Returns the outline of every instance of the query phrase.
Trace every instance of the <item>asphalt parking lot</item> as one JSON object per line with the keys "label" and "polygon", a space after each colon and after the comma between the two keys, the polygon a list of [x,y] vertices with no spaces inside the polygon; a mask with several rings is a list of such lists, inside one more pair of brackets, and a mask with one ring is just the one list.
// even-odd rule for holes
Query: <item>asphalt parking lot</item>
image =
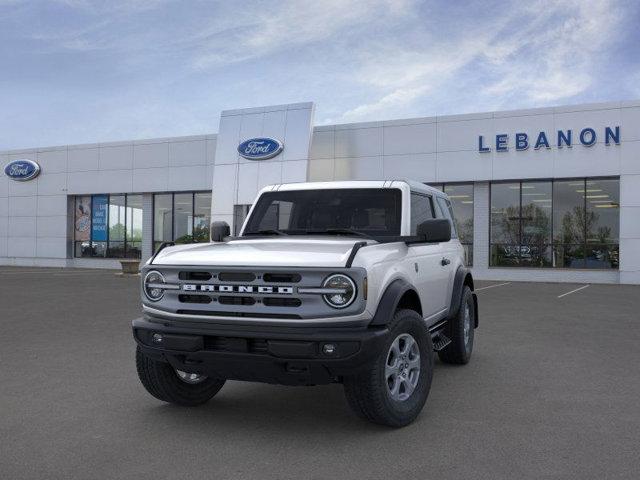
{"label": "asphalt parking lot", "polygon": [[368,424],[350,413],[340,385],[303,388],[229,382],[207,406],[189,410],[162,404],[147,394],[137,380],[129,321],[139,314],[138,278],[120,277],[109,271],[69,270],[0,267],[0,477],[8,479],[109,479],[114,478],[165,479],[348,479],[434,478],[441,479],[639,478],[640,470],[640,286],[591,285],[564,296],[584,285],[484,282],[477,284],[481,315],[472,362],[464,368],[437,363],[431,393],[424,411],[415,423],[399,431]]}

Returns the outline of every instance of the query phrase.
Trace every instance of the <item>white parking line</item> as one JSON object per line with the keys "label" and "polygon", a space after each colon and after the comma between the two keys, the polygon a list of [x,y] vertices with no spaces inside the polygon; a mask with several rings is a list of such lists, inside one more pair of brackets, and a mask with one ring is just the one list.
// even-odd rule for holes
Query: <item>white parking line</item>
{"label": "white parking line", "polygon": [[573,290],[560,295],[556,298],[561,298],[584,289],[590,286],[589,284],[583,286]]}
{"label": "white parking line", "polygon": [[478,288],[477,288],[473,291],[479,291],[496,287],[507,285],[511,283],[512,282],[504,282],[504,283],[489,285],[484,287]]}

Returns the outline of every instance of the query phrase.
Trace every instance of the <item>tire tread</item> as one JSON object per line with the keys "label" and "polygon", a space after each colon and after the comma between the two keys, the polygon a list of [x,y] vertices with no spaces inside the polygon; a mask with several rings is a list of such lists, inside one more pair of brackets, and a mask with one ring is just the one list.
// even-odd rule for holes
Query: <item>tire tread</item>
{"label": "tire tread", "polygon": [[162,401],[183,406],[196,406],[207,402],[221,389],[226,380],[209,378],[198,384],[189,384],[179,379],[174,370],[168,363],[158,361],[148,357],[137,346],[136,355],[136,365],[139,378],[142,384],[151,395]]}
{"label": "tire tread", "polygon": [[[360,417],[375,423],[395,427],[406,426],[414,420],[422,409],[431,384],[433,361],[433,349],[430,335],[425,326],[423,339],[427,342],[425,350],[430,357],[427,363],[428,369],[420,374],[425,376],[427,382],[425,399],[419,399],[416,407],[409,412],[398,413],[389,408],[386,387],[386,380],[380,377],[382,373],[379,362],[379,357],[369,365],[358,375],[345,379],[344,383],[345,395],[352,410]],[[415,322],[422,327],[423,323],[421,316],[414,311],[403,309],[396,312],[392,321],[390,331],[393,338],[401,332],[394,329],[399,323],[408,320]],[[386,357],[386,349],[382,354]]]}

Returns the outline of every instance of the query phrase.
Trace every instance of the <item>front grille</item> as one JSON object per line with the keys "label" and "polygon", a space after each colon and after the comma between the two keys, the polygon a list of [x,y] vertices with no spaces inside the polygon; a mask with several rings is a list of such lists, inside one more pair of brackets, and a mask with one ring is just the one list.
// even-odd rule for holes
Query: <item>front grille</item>
{"label": "front grille", "polygon": [[253,305],[257,302],[253,297],[225,296],[218,297],[218,302],[223,305]]}
{"label": "front grille", "polygon": [[302,302],[299,298],[290,298],[272,297],[268,297],[263,299],[263,305],[271,307],[297,307],[301,306]]}
{"label": "front grille", "polygon": [[214,300],[207,295],[188,295],[182,294],[178,296],[181,303],[187,303],[206,304],[210,303]]}
{"label": "front grille", "polygon": [[217,276],[221,282],[252,282],[256,280],[256,274],[249,272],[222,272]]}
{"label": "front grille", "polygon": [[267,283],[297,283],[301,281],[301,275],[294,273],[265,273],[263,276],[263,281]]}
{"label": "front grille", "polygon": [[[163,299],[157,303],[149,306],[176,314],[204,316],[213,320],[217,317],[286,320],[307,319],[353,315],[359,313],[364,309],[365,303],[361,295],[347,308],[343,310],[331,309],[321,295],[298,290],[306,288],[321,287],[324,280],[330,275],[343,270],[338,268],[320,268],[270,267],[258,268],[227,266],[190,266],[160,266],[156,267],[164,275],[166,283],[180,287],[166,290]],[[345,272],[352,277],[357,285],[361,284],[365,271],[359,268],[353,268]],[[143,294],[143,302],[148,303]]]}
{"label": "front grille", "polygon": [[212,278],[212,274],[208,272],[204,271],[181,271],[178,276],[180,280],[201,281],[207,281]]}

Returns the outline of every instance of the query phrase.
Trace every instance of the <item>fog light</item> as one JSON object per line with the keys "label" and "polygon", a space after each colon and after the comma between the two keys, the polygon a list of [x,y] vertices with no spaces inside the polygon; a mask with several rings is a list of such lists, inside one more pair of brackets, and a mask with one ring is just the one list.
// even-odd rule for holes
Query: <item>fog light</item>
{"label": "fog light", "polygon": [[324,344],[322,350],[324,354],[331,355],[335,353],[336,349],[336,345],[332,344]]}
{"label": "fog light", "polygon": [[161,334],[157,333],[155,333],[154,335],[153,333],[152,339],[153,343],[162,343],[163,339],[163,337]]}

